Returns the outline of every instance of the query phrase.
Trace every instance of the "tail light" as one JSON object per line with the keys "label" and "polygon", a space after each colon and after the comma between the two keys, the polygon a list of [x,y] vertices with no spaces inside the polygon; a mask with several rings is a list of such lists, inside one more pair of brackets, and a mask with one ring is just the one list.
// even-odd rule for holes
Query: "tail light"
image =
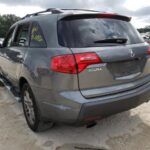
{"label": "tail light", "polygon": [[91,53],[84,53],[72,54],[68,54],[52,57],[51,60],[50,66],[51,70],[58,72],[64,73],[75,74],[79,73],[85,69],[88,65],[97,64],[102,62],[99,56],[94,52],[89,52]]}
{"label": "tail light", "polygon": [[96,53],[92,52],[90,53],[85,53],[79,54],[75,54],[75,57],[77,65],[77,69],[78,73],[79,73],[84,70],[87,66],[94,64],[101,63],[102,62],[100,58]]}
{"label": "tail light", "polygon": [[76,66],[76,64],[74,56],[71,54],[67,54],[69,55],[63,55],[52,57],[51,60],[50,68],[54,71],[56,72],[67,73],[73,74],[77,73]]}
{"label": "tail light", "polygon": [[148,55],[150,55],[150,47],[149,45],[147,52]]}
{"label": "tail light", "polygon": [[131,21],[132,18],[130,17],[124,16],[114,13],[109,13],[105,12],[107,13],[101,13],[97,14],[97,17],[100,18],[111,18],[125,21],[129,21],[127,22]]}

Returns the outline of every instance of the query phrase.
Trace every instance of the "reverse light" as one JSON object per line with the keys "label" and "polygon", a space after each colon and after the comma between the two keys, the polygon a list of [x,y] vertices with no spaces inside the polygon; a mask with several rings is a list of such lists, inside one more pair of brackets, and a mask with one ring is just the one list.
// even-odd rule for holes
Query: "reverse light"
{"label": "reverse light", "polygon": [[67,73],[71,74],[75,74],[79,73],[84,70],[87,66],[94,64],[97,64],[102,62],[99,56],[94,52],[90,52],[88,53],[82,53],[72,54],[68,54],[57,56],[51,58],[50,69],[56,72]]}

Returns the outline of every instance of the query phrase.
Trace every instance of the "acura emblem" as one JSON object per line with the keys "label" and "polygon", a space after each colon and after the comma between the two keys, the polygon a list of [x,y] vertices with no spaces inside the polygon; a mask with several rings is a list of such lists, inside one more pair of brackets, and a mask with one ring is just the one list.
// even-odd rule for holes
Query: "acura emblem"
{"label": "acura emblem", "polygon": [[132,49],[129,49],[130,54],[131,58],[135,57],[135,54]]}

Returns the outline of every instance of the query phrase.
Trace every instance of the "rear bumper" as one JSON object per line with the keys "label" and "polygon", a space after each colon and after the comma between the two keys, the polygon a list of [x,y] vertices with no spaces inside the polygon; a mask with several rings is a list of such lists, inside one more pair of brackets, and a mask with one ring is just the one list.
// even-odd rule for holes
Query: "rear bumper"
{"label": "rear bumper", "polygon": [[[144,93],[144,95],[138,96],[125,99],[116,100],[108,102],[102,102],[104,103],[98,102],[83,104],[77,123],[83,123],[98,120],[111,115],[119,113],[125,111],[129,110],[138,106],[145,102],[149,101],[148,100],[148,99],[143,97],[145,97],[145,94],[149,94],[148,93]],[[149,92],[150,94],[150,91]]]}
{"label": "rear bumper", "polygon": [[122,93],[119,93],[113,96],[117,97],[116,98],[101,100],[103,101],[97,101],[84,104],[82,106],[78,120],[78,122],[84,122],[92,120],[100,119],[104,117],[118,113],[129,110],[138,106],[144,103],[149,101],[150,99],[150,83],[148,83],[143,86],[133,90]]}
{"label": "rear bumper", "polygon": [[[57,122],[60,122],[74,124],[78,124],[87,122],[97,120],[110,115],[125,111],[136,107],[145,102],[147,102],[150,98],[150,83],[146,84],[133,90],[128,91],[107,96],[100,97],[89,99],[85,99],[81,94],[79,91],[65,92],[60,92],[60,94],[57,93],[56,96],[53,92],[53,102],[48,99],[40,102],[40,109],[44,117],[47,118],[51,119]],[[46,92],[44,88],[45,94]],[[47,98],[49,97],[48,95]]]}

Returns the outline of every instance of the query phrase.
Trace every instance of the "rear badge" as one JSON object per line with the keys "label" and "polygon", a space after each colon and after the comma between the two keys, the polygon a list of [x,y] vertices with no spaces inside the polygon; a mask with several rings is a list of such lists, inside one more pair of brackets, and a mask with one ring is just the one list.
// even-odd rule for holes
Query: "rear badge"
{"label": "rear badge", "polygon": [[93,72],[102,71],[105,66],[106,68],[106,63],[102,63],[104,64],[99,64],[98,67],[94,68],[89,68],[88,70],[89,72]]}
{"label": "rear badge", "polygon": [[90,71],[88,72],[93,72],[102,71],[102,68],[93,68],[88,70]]}
{"label": "rear badge", "polygon": [[134,58],[135,56],[135,54],[132,49],[129,49],[130,54],[131,58]]}

